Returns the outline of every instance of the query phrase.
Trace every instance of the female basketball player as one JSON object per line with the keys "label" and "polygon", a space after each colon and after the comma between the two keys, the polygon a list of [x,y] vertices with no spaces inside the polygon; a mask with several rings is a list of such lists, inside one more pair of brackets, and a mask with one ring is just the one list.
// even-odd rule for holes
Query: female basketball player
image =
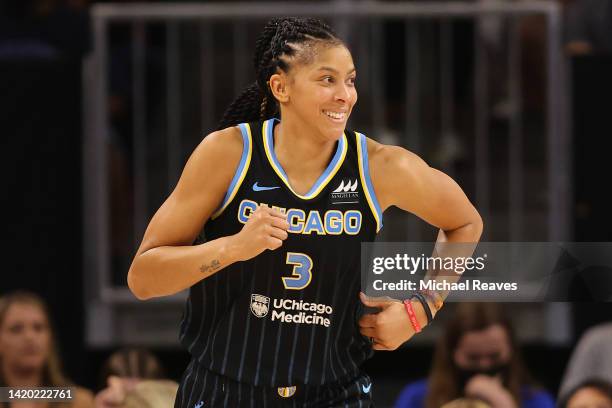
{"label": "female basketball player", "polygon": [[[355,67],[349,50],[326,25],[315,19],[282,18],[270,21],[257,41],[255,52],[256,83],[243,92],[228,108],[219,130],[208,135],[192,154],[174,191],[153,217],[127,276],[130,288],[139,299],[170,295],[190,287],[179,339],[193,357],[183,377],[176,402],[176,407],[251,406],[369,406],[371,381],[358,367],[376,350],[394,350],[416,332],[402,303],[361,301],[382,311],[360,318],[360,242],[373,240],[382,223],[383,210],[393,205],[413,213],[441,229],[443,238],[451,242],[477,242],[482,230],[481,219],[460,188],[450,178],[426,165],[420,158],[402,148],[382,145],[344,127],[357,100]],[[417,324],[424,325],[427,317],[420,303],[413,301]],[[192,245],[204,227],[206,242]]]}

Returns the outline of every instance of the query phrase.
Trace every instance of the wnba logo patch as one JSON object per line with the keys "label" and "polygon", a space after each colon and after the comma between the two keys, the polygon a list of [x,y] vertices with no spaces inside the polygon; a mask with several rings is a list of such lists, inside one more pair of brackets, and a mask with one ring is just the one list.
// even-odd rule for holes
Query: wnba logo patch
{"label": "wnba logo patch", "polygon": [[262,295],[256,294],[251,294],[251,303],[250,308],[252,312],[256,317],[261,318],[265,317],[268,313],[269,310],[270,298]]}
{"label": "wnba logo patch", "polygon": [[277,391],[278,391],[278,393],[281,397],[286,398],[290,397],[294,395],[296,391],[296,386],[291,386],[289,387],[279,387]]}

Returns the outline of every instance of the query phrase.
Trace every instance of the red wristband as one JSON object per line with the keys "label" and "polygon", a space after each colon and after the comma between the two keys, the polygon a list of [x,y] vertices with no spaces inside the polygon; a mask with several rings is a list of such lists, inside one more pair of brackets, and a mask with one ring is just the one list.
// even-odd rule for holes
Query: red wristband
{"label": "red wristband", "polygon": [[420,325],[416,317],[416,315],[412,306],[410,298],[403,301],[403,302],[409,317],[412,326],[416,333],[418,333],[422,330]]}

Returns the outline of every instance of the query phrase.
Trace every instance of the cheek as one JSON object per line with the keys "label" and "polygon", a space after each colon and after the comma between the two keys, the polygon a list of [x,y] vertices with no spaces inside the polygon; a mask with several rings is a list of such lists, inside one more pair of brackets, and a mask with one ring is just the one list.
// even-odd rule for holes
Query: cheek
{"label": "cheek", "polygon": [[316,92],[313,93],[313,95],[319,103],[324,104],[326,104],[334,100],[334,92],[332,88],[323,87],[319,87]]}
{"label": "cheek", "polygon": [[465,354],[460,351],[462,350],[458,349],[454,352],[453,356],[453,360],[456,366],[460,367],[464,367],[466,364]]}
{"label": "cheek", "polygon": [[49,332],[42,332],[38,337],[36,341],[41,348],[42,352],[46,355],[48,354],[51,347],[51,340]]}
{"label": "cheek", "polygon": [[7,360],[14,360],[20,356],[22,348],[24,343],[24,339],[21,336],[13,334],[14,335],[3,335],[0,339],[0,357],[1,357]]}
{"label": "cheek", "polygon": [[509,362],[511,360],[512,354],[510,348],[509,348],[502,350],[500,353],[500,360],[505,363]]}
{"label": "cheek", "polygon": [[13,349],[18,345],[23,342],[22,335],[9,333],[6,333],[0,336],[0,351],[5,351],[9,355],[9,350]]}
{"label": "cheek", "polygon": [[512,350],[510,345],[509,342],[505,341],[501,342],[499,347],[498,350],[500,356],[500,360],[505,361],[507,361],[506,362],[510,360],[512,354]]}

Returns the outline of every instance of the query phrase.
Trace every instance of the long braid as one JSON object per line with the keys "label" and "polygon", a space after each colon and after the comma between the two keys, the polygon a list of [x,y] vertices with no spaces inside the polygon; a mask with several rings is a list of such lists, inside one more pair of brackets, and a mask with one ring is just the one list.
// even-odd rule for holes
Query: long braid
{"label": "long braid", "polygon": [[279,108],[268,84],[269,78],[280,70],[288,72],[290,68],[288,60],[297,57],[307,60],[313,57],[306,50],[307,43],[316,41],[334,44],[342,44],[330,27],[318,19],[306,18],[284,17],[286,18],[275,18],[269,21],[256,41],[253,62],[256,75],[256,81],[241,92],[226,110],[220,123],[218,129],[234,126],[240,123],[261,120],[280,116]]}

